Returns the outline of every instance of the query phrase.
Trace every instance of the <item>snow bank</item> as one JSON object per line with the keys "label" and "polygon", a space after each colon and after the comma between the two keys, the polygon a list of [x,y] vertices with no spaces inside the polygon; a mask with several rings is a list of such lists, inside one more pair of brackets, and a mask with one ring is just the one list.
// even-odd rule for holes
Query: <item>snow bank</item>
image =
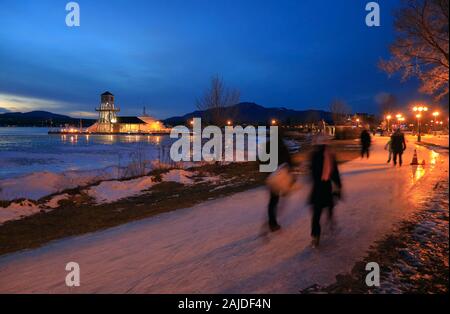
{"label": "snow bank", "polygon": [[52,198],[47,202],[46,202],[44,206],[48,208],[54,209],[58,207],[59,207],[59,202],[63,200],[65,200],[69,198],[69,194],[65,193],[63,194],[57,195]]}
{"label": "snow bank", "polygon": [[[48,195],[60,192],[64,190],[85,186],[96,182],[114,179],[118,178],[119,173],[123,173],[123,168],[118,169],[115,165],[107,168],[89,171],[68,171],[60,173],[52,172],[37,172],[30,174],[24,176],[6,179],[0,179],[0,200],[10,201],[23,198],[33,200],[37,200]],[[166,181],[173,181],[191,185],[192,181],[188,177],[189,172],[184,170],[181,173],[180,170],[172,170],[164,176]],[[174,166],[169,164],[155,163],[151,165],[153,169],[166,169]],[[195,166],[198,166],[207,163],[190,163],[186,162],[176,166],[185,169]],[[117,191],[126,187],[111,187],[112,190],[117,189]],[[124,178],[130,175],[124,176],[120,176]]]}
{"label": "snow bank", "polygon": [[182,169],[175,169],[163,174],[162,179],[164,181],[170,181],[188,185],[193,183],[193,181],[190,177],[194,174],[193,173]]}
{"label": "snow bank", "polygon": [[7,221],[14,220],[37,213],[41,210],[38,206],[31,202],[27,200],[24,201],[11,203],[8,207],[4,208],[0,208],[0,225]]}
{"label": "snow bank", "polygon": [[[120,181],[117,180],[101,182],[99,185],[91,187],[87,190],[88,195],[92,197],[96,200],[96,203],[110,203],[125,198],[139,195],[145,190],[149,189],[154,185],[158,183],[153,176],[146,176],[130,180]],[[176,182],[188,185],[195,182],[190,178],[197,173],[191,172],[181,169],[174,169],[162,174],[162,182]]]}
{"label": "snow bank", "polygon": [[131,180],[123,181],[108,181],[102,182],[98,185],[90,188],[87,191],[88,195],[94,198],[97,203],[108,203],[116,201],[124,198],[129,197],[140,194],[142,191],[151,187],[156,183],[153,181],[153,177],[144,177]]}
{"label": "snow bank", "polygon": [[101,170],[89,171],[69,171],[61,173],[45,172],[39,172],[16,178],[6,179],[0,180],[0,200],[12,200],[21,198],[25,198],[33,200],[37,200],[45,196],[62,191],[66,189],[75,188],[79,186],[87,185],[99,181],[115,178],[117,175],[117,167],[110,167]]}
{"label": "snow bank", "polygon": [[437,145],[442,147],[449,148],[449,136],[447,135],[439,135],[435,136],[427,135],[423,135],[422,138],[422,142]]}
{"label": "snow bank", "polygon": [[42,211],[47,211],[52,210],[59,207],[59,202],[69,198],[69,194],[65,193],[63,194],[57,195],[51,198],[50,200],[43,204],[36,204],[28,200],[24,200],[19,202],[13,202],[7,207],[0,207],[0,225],[8,221],[20,219],[24,217],[29,216]]}
{"label": "snow bank", "polygon": [[[114,171],[108,172],[93,172],[82,175],[78,172],[59,174],[47,172],[37,173],[20,178],[20,180],[14,179],[0,181],[2,185],[2,191],[0,191],[1,198],[10,200],[25,196],[31,199],[38,199],[46,195],[55,193],[68,188],[85,185],[104,179],[108,179],[113,175]],[[125,198],[139,195],[159,182],[154,181],[155,178],[151,176],[146,176],[130,180],[118,181],[120,180],[103,181],[98,185],[86,189],[87,194],[95,199],[96,203],[110,203]],[[14,202],[5,208],[0,207],[0,225],[7,221],[19,219],[34,214],[43,210],[47,211],[55,209],[59,207],[59,202],[69,198],[69,194],[65,193],[54,196],[49,200],[43,204],[37,205],[27,200],[19,202]],[[191,172],[181,169],[172,169],[162,175],[162,182],[177,182],[187,185],[194,184],[194,180],[190,177],[197,175],[197,172]],[[202,177],[202,181],[215,181],[220,179],[220,177]]]}

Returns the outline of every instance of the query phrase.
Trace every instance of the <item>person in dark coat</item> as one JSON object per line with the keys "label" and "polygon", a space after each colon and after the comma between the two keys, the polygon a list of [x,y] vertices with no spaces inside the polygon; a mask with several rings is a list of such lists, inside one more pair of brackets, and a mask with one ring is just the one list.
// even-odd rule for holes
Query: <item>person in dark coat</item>
{"label": "person in dark coat", "polygon": [[361,133],[360,137],[361,145],[361,158],[365,157],[363,156],[366,155],[368,159],[369,157],[369,152],[371,144],[371,138],[370,134],[367,129],[364,129]]}
{"label": "person in dark coat", "polygon": [[[275,191],[270,191],[270,196],[268,206],[268,210],[269,226],[272,232],[279,230],[281,228],[277,221],[277,206],[279,202],[280,195],[274,192]],[[283,140],[283,136],[279,128],[278,137],[278,162],[277,167],[285,163],[290,171],[293,165],[291,156],[289,150],[285,144]],[[266,150],[268,153],[270,150],[270,141],[267,141],[267,145]]]}
{"label": "person in dark coat", "polygon": [[396,166],[397,162],[397,156],[399,160],[399,165],[402,166],[402,155],[403,153],[406,149],[406,143],[404,135],[401,131],[399,127],[391,137],[391,148],[393,155],[393,165]]}
{"label": "person in dark coat", "polygon": [[325,144],[317,143],[319,144],[314,145],[313,151],[310,157],[310,171],[313,184],[309,200],[309,202],[312,206],[313,213],[311,229],[312,243],[313,247],[318,246],[321,232],[320,220],[323,209],[327,208],[329,221],[332,222],[333,218],[333,209],[335,205],[335,197],[340,198],[341,194],[342,185],[336,159],[334,154],[329,146]]}

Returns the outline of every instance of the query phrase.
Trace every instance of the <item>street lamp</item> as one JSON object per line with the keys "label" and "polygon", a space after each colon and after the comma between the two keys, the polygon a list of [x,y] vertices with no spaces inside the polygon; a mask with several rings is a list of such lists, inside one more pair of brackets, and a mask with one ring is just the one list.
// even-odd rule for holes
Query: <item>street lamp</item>
{"label": "street lamp", "polygon": [[[401,113],[397,113],[399,114],[395,114],[397,115],[395,116],[397,120],[398,127],[400,127],[400,122],[402,121],[404,121],[403,115]],[[403,120],[402,119],[403,117]]]}
{"label": "street lamp", "polygon": [[420,112],[424,111],[424,112],[428,111],[428,107],[424,106],[415,106],[413,109],[414,112],[418,112],[416,111]]}
{"label": "street lamp", "polygon": [[420,119],[422,116],[422,112],[424,112],[428,111],[428,108],[425,106],[416,106],[412,108],[414,112],[418,112],[418,114],[416,114],[416,116],[418,123],[418,134],[417,141],[420,142],[421,140],[420,120]]}
{"label": "street lamp", "polygon": [[421,129],[420,131],[421,124],[421,120],[420,120],[422,116],[422,115],[423,114],[419,113],[417,114],[416,114],[418,129],[418,134],[417,141],[420,142],[421,142]]}
{"label": "street lamp", "polygon": [[389,133],[390,129],[390,121],[392,118],[392,117],[390,114],[386,116],[387,124],[387,130]]}

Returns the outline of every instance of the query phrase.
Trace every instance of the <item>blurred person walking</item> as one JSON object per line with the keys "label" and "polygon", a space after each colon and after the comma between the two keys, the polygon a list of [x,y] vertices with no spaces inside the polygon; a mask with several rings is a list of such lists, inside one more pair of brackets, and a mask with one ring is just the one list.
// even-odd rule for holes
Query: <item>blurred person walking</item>
{"label": "blurred person walking", "polygon": [[335,204],[335,198],[341,199],[341,193],[342,185],[335,155],[327,144],[323,136],[317,138],[310,157],[310,171],[313,185],[309,199],[309,202],[312,206],[312,222],[311,226],[312,246],[316,248],[319,244],[321,232],[320,218],[325,207],[328,211],[328,220],[332,227],[334,223],[333,212]]}
{"label": "blurred person walking", "polygon": [[369,151],[371,144],[371,138],[370,134],[367,129],[364,129],[361,133],[360,137],[361,145],[361,158],[365,157],[363,156],[366,155],[368,159],[369,157]]}
{"label": "blurred person walking", "polygon": [[386,144],[384,149],[389,151],[387,152],[389,153],[387,163],[391,163],[390,162],[392,158],[392,149],[391,144],[392,142],[391,137],[388,142]]}
{"label": "blurred person walking", "polygon": [[399,161],[399,165],[402,166],[402,157],[403,153],[406,149],[406,143],[404,135],[401,131],[400,128],[397,128],[393,135],[392,133],[391,140],[391,148],[393,156],[393,165],[396,166],[397,164],[397,156]]}
{"label": "blurred person walking", "polygon": [[[277,143],[278,151],[278,168],[267,178],[266,182],[269,188],[270,194],[268,206],[268,219],[269,227],[272,232],[279,230],[282,227],[278,224],[277,217],[277,208],[280,198],[283,194],[283,192],[295,184],[295,178],[292,172],[293,162],[289,150],[283,140],[283,136],[279,128]],[[270,152],[270,141],[267,141],[266,151]]]}

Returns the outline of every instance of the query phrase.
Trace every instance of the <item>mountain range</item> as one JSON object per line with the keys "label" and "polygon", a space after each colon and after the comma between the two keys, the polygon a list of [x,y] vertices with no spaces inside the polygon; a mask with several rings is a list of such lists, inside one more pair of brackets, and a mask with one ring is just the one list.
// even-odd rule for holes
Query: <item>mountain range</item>
{"label": "mountain range", "polygon": [[[255,103],[243,102],[233,106],[222,108],[220,113],[223,118],[232,120],[234,124],[242,124],[265,125],[274,119],[283,124],[295,124],[313,122],[324,120],[329,124],[332,120],[332,113],[320,110],[295,110],[283,108],[267,108]],[[199,110],[180,116],[172,117],[164,120],[164,123],[168,125],[175,125],[186,124],[186,122],[195,117],[206,118],[211,115],[213,110],[209,109],[210,110]]]}
{"label": "mountain range", "polygon": [[[283,124],[296,124],[321,121],[319,120],[324,120],[329,124],[332,120],[332,113],[320,110],[295,110],[284,108],[267,108],[255,103],[243,102],[233,106],[222,108],[220,113],[223,119],[228,120],[232,120],[234,124],[243,124],[264,125],[269,123],[274,119]],[[75,126],[80,126],[80,121],[84,127],[91,125],[97,120],[93,119],[78,119],[65,115],[57,114],[45,111],[32,111],[27,113],[15,112],[9,112],[0,114],[0,126],[43,126],[47,127],[52,126],[58,127],[67,124]],[[172,126],[185,124],[194,117],[199,117],[205,119],[211,115],[212,109],[207,110],[199,110],[188,113],[182,116],[177,116],[162,120],[167,125]]]}
{"label": "mountain range", "polygon": [[[9,112],[0,114],[0,126],[45,126],[43,127],[53,126],[57,127],[62,126],[66,124],[73,125],[80,125],[80,119],[75,118],[65,115],[57,114],[45,111],[32,111],[24,113],[20,112]],[[91,119],[81,119],[82,126],[88,126],[93,124],[97,120]]]}

